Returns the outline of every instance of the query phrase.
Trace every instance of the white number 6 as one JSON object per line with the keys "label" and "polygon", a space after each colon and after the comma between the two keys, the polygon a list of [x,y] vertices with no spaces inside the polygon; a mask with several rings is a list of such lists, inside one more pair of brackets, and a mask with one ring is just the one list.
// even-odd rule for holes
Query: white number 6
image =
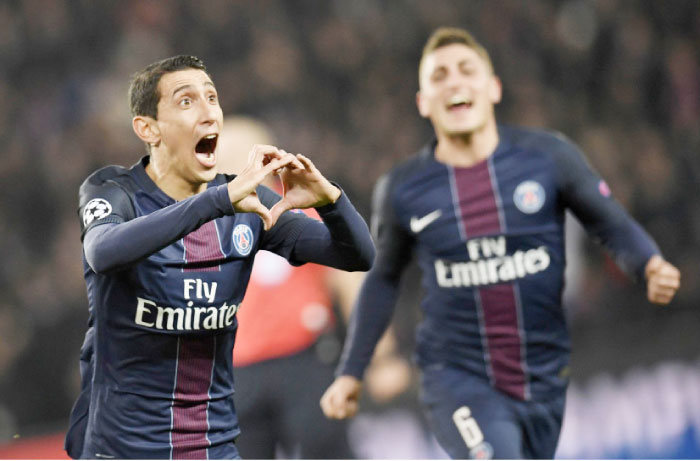
{"label": "white number 6", "polygon": [[453,413],[453,420],[457,427],[468,448],[472,449],[484,441],[484,436],[477,422],[471,415],[470,409],[466,406],[462,406]]}

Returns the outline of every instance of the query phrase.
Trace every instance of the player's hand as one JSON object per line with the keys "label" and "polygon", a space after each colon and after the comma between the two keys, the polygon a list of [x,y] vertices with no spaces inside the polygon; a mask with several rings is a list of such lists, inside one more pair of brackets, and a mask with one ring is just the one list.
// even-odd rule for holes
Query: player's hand
{"label": "player's hand", "polygon": [[361,394],[362,385],[361,381],[354,377],[348,375],[338,376],[321,398],[320,404],[323,411],[327,418],[334,419],[343,419],[353,417],[357,412],[359,406],[358,402]]}
{"label": "player's hand", "polygon": [[658,304],[668,304],[673,298],[680,286],[680,281],[681,275],[678,269],[658,255],[654,255],[648,261],[645,268],[645,274],[647,281],[647,294],[650,302]]}
{"label": "player's hand", "polygon": [[304,165],[294,156],[269,145],[255,145],[249,154],[248,163],[242,172],[228,184],[229,198],[236,212],[250,212],[258,214],[263,220],[265,231],[274,225],[279,215],[273,216],[270,210],[261,203],[256,193],[257,186],[269,175],[278,174],[284,170],[304,169]]}
{"label": "player's hand", "polygon": [[337,201],[340,196],[341,191],[323,176],[310,159],[301,154],[296,154],[295,158],[302,164],[304,168],[285,168],[279,172],[283,188],[282,199],[270,209],[274,223],[281,214],[290,209],[320,207]]}

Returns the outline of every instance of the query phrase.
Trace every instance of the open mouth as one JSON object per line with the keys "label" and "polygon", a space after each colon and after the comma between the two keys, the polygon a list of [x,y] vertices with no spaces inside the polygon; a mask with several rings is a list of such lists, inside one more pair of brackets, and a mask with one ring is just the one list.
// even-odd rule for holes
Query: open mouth
{"label": "open mouth", "polygon": [[215,151],[218,140],[218,134],[211,134],[202,138],[197,144],[195,148],[195,152],[205,154],[211,154]]}
{"label": "open mouth", "polygon": [[461,95],[453,95],[448,101],[447,105],[447,109],[450,110],[467,109],[472,107],[473,101],[465,96]]}
{"label": "open mouth", "polygon": [[205,167],[210,168],[216,165],[216,161],[215,152],[218,141],[218,134],[209,134],[200,139],[195,148],[195,154],[200,163]]}

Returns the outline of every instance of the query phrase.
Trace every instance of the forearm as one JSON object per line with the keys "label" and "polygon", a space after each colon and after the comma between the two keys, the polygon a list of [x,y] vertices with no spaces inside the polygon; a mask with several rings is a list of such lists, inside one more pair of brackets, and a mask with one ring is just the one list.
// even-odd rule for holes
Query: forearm
{"label": "forearm", "polygon": [[617,214],[615,222],[602,222],[589,226],[590,232],[597,237],[612,255],[618,266],[639,283],[645,279],[644,273],[646,265],[653,255],[660,254],[660,250],[654,241],[638,223],[620,208],[619,214]]}
{"label": "forearm", "polygon": [[375,255],[375,248],[366,223],[353,206],[345,194],[342,194],[334,204],[316,208],[324,223],[313,222],[305,226],[295,242],[292,258],[298,262],[312,262],[348,271],[368,271],[372,265]]}
{"label": "forearm", "polygon": [[95,226],[86,232],[83,244],[87,262],[95,272],[100,273],[120,268],[140,260],[169,245],[200,227],[204,223],[227,214],[233,214],[233,209],[229,200],[227,186],[222,185],[146,215],[118,224],[112,223]]}
{"label": "forearm", "polygon": [[398,296],[399,279],[381,271],[381,267],[375,267],[367,276],[352,314],[342,355],[335,375],[351,375],[361,380],[364,372],[371,360],[378,342],[389,326]]}

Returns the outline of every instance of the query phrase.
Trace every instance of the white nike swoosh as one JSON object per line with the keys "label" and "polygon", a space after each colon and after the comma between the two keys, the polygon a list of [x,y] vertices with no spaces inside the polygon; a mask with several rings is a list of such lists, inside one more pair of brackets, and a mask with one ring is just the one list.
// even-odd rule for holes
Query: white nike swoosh
{"label": "white nike swoosh", "polygon": [[410,227],[411,231],[417,234],[427,227],[430,224],[439,218],[442,214],[442,210],[438,209],[420,218],[413,216],[410,221]]}

